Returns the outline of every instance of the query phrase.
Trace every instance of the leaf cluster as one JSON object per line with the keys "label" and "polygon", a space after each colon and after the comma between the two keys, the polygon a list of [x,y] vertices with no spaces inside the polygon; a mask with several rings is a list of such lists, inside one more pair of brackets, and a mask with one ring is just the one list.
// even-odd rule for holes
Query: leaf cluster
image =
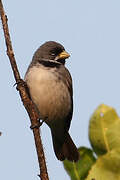
{"label": "leaf cluster", "polygon": [[89,137],[92,148],[93,149],[89,149],[85,147],[81,147],[78,149],[80,154],[80,160],[76,163],[72,163],[68,161],[64,161],[64,167],[71,178],[71,180],[120,180],[120,119],[117,114],[115,110],[113,108],[103,104],[97,108],[93,114],[90,119],[89,128]]}

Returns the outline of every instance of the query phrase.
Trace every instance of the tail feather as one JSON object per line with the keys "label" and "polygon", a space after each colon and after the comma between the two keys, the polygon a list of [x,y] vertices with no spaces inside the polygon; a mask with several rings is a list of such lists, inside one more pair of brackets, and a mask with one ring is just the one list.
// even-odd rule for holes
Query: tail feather
{"label": "tail feather", "polygon": [[70,161],[75,161],[75,162],[79,160],[79,153],[76,146],[75,145],[72,139],[69,134],[68,132],[66,135],[66,137],[63,143],[61,143],[56,139],[57,138],[53,136],[53,145],[56,156],[56,157],[59,158],[57,159],[62,161],[66,159]]}

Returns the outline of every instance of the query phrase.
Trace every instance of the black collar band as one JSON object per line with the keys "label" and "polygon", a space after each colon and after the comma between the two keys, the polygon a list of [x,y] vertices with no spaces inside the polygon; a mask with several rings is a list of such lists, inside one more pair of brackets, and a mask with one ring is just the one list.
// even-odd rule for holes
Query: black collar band
{"label": "black collar band", "polygon": [[58,68],[61,64],[62,63],[52,60],[38,60],[39,63],[46,67],[57,67]]}
{"label": "black collar band", "polygon": [[58,59],[57,62],[59,62],[59,63],[64,65],[65,63],[65,59]]}

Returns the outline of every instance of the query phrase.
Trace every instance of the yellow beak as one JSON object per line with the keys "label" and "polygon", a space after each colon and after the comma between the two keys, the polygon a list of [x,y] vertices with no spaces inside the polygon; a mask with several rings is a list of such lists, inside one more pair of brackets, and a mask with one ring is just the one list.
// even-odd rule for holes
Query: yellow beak
{"label": "yellow beak", "polygon": [[65,51],[61,52],[58,56],[58,59],[65,59],[70,57],[70,55]]}

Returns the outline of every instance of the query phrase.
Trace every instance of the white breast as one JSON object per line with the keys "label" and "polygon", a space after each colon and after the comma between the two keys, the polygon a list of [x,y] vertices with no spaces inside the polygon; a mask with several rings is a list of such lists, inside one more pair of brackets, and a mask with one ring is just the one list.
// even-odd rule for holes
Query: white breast
{"label": "white breast", "polygon": [[28,72],[25,78],[25,80],[30,90],[31,97],[33,101],[36,105],[40,113],[41,118],[43,119],[46,117],[48,117],[49,121],[58,119],[65,118],[69,112],[71,107],[71,101],[70,94],[67,87],[66,86],[63,82],[62,80],[58,80],[58,78],[54,72],[50,69],[51,70],[47,70],[43,67],[32,67]]}

